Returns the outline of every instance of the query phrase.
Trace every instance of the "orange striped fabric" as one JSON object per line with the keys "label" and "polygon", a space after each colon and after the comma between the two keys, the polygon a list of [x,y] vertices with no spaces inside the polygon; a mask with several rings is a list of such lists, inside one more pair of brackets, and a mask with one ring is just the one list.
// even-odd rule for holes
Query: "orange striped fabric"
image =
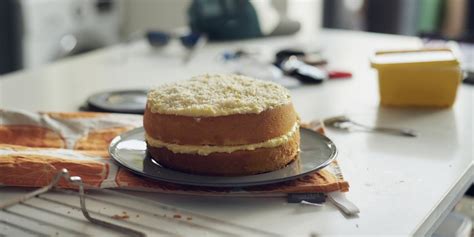
{"label": "orange striped fabric", "polygon": [[[343,179],[336,162],[319,172],[295,180],[282,183],[240,189],[196,187],[149,180],[131,173],[110,160],[107,150],[110,142],[117,135],[131,129],[142,126],[142,117],[137,115],[130,115],[103,113],[76,112],[50,113],[45,112],[35,113],[24,111],[0,110],[0,185],[27,187],[40,187],[49,183],[54,175],[62,168],[68,169],[72,175],[80,175],[86,184],[102,188],[116,188],[156,192],[201,195],[262,196],[283,196],[288,193],[303,192],[319,192],[348,191],[348,182]],[[318,123],[304,125],[320,132],[324,132],[324,128]],[[62,182],[60,186],[67,187],[66,183]]]}

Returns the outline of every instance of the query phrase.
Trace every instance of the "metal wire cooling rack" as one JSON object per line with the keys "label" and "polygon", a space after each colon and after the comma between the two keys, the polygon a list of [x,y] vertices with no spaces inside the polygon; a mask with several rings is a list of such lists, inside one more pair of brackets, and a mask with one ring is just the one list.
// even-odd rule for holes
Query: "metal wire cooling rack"
{"label": "metal wire cooling rack", "polygon": [[[186,235],[205,236],[277,236],[277,234],[254,228],[240,225],[216,218],[188,211],[155,201],[114,191],[86,186],[79,176],[70,176],[67,170],[63,169],[58,173],[50,184],[25,195],[0,203],[0,236],[109,236],[114,235],[137,236],[182,236]],[[62,179],[77,187],[78,191],[56,188],[57,183]],[[87,187],[87,193],[83,190]]]}

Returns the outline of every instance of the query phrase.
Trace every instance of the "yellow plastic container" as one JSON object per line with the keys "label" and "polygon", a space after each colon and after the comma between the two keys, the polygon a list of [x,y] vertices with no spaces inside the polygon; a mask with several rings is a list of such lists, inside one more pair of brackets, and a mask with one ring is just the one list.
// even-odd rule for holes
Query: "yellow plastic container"
{"label": "yellow plastic container", "polygon": [[380,101],[381,105],[388,106],[415,106],[438,107],[447,107],[452,106],[455,100],[458,87],[460,83],[462,74],[459,62],[451,50],[447,49],[422,49],[420,50],[388,51],[378,51],[371,59],[371,63],[372,67],[378,70]]}

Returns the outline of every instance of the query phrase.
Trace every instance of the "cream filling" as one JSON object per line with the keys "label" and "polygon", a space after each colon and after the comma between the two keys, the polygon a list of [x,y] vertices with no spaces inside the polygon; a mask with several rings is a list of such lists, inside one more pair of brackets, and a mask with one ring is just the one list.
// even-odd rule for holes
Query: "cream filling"
{"label": "cream filling", "polygon": [[208,155],[212,153],[231,153],[240,150],[254,150],[260,148],[270,148],[279,146],[288,142],[292,138],[299,128],[299,124],[295,122],[295,124],[292,128],[288,133],[278,137],[276,137],[266,141],[258,143],[242,145],[230,146],[220,146],[198,145],[182,145],[164,142],[160,140],[155,139],[151,137],[145,133],[145,138],[149,145],[156,147],[164,147],[171,151],[175,153],[193,154],[204,155],[202,156]]}

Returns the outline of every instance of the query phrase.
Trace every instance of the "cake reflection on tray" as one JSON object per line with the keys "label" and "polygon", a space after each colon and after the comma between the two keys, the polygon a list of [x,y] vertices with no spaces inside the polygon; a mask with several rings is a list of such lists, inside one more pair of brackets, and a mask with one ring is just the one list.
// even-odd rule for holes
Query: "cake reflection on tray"
{"label": "cake reflection on tray", "polygon": [[[245,177],[241,175],[239,176],[215,176],[195,174],[188,173],[180,171],[174,170],[165,166],[156,161],[147,153],[146,157],[141,160],[143,164],[143,171],[146,173],[151,173],[166,172],[170,171],[174,173],[179,173],[187,175],[193,175],[202,177],[206,176],[214,178],[227,177]],[[278,170],[266,172],[261,174],[269,173],[273,172],[275,177],[289,177],[297,175],[301,173],[301,163],[299,159],[295,159],[284,167]],[[255,176],[253,175],[244,175],[247,176]],[[254,175],[260,175],[259,173]]]}

